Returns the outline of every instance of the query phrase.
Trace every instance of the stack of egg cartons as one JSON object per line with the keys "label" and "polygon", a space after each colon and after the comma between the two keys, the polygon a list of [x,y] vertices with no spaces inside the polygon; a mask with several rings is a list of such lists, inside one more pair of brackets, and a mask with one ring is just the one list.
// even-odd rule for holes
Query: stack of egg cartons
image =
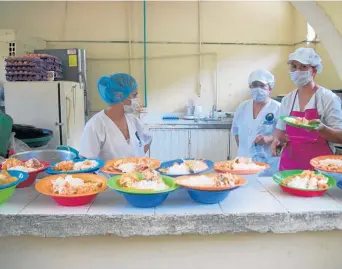
{"label": "stack of egg cartons", "polygon": [[48,81],[47,71],[47,67],[44,61],[38,56],[34,54],[29,54],[31,55],[26,55],[21,57],[15,56],[11,56],[6,59],[6,81]]}
{"label": "stack of egg cartons", "polygon": [[53,76],[53,80],[61,80],[62,78],[62,63],[60,59],[54,56],[46,54],[35,54],[37,55],[43,60],[46,65],[47,70],[50,76],[51,72],[54,77]]}

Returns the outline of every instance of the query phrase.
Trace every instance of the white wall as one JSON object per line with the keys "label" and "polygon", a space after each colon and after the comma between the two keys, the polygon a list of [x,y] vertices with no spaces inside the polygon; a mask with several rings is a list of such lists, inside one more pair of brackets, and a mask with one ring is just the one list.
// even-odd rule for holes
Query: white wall
{"label": "white wall", "polygon": [[[266,68],[275,74],[277,79],[274,94],[288,92],[294,88],[289,78],[286,58],[293,49],[292,45],[296,39],[295,22],[296,12],[290,3],[281,1],[271,2],[218,2],[208,1],[201,4],[200,21],[202,42],[211,43],[202,45],[201,51],[214,54],[202,56],[202,69],[201,76],[202,92],[200,102],[209,109],[215,100],[216,75],[219,94],[219,109],[234,110],[238,104],[249,96],[247,81],[248,74],[255,68]],[[139,81],[143,101],[143,44],[132,44],[131,65],[129,60],[112,60],[119,58],[127,59],[129,55],[129,44],[108,43],[111,41],[129,41],[129,32],[133,41],[143,41],[143,21],[142,2],[122,2],[0,2],[0,28],[22,29],[32,36],[38,36],[47,39],[49,48],[65,48],[78,47],[87,49],[88,59],[88,72],[92,110],[99,110],[105,106],[97,94],[96,83],[101,75],[117,72],[131,72]],[[184,44],[147,44],[147,57],[156,57],[166,55],[193,54],[198,53],[198,7],[196,1],[184,2],[153,1],[147,3],[147,38],[149,42],[179,42]],[[149,59],[147,64],[148,104],[149,110],[158,112],[181,111],[186,104],[188,98],[195,97],[198,90],[199,56],[187,56],[189,57]],[[129,13],[131,18],[129,31],[128,22]]]}

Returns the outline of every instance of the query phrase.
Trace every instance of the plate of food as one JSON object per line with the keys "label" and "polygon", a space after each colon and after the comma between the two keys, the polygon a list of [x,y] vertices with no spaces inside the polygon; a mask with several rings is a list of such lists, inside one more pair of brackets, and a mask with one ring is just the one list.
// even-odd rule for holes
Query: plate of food
{"label": "plate of food", "polygon": [[323,174],[325,174],[334,178],[338,181],[338,186],[340,187],[342,180],[342,156],[340,155],[325,155],[327,156],[322,156],[314,158],[310,161],[310,163],[314,168],[317,171]]}
{"label": "plate of food", "polygon": [[28,174],[28,178],[24,181],[18,184],[17,186],[18,188],[27,187],[31,185],[36,179],[38,174],[42,172],[48,168],[50,164],[50,163],[43,161],[38,160],[34,158],[24,161],[13,158],[9,158],[2,163],[0,169],[8,170],[9,171],[14,170],[24,172]]}
{"label": "plate of food", "polygon": [[28,174],[27,173],[15,170],[7,171],[8,170],[4,170],[0,171],[0,204],[1,204],[7,201],[13,194],[15,190],[16,186],[28,178]]}
{"label": "plate of food", "polygon": [[140,173],[128,173],[121,175],[115,176],[108,180],[108,186],[122,194],[129,204],[133,205],[132,206],[144,208],[157,206],[164,202],[170,192],[175,191],[179,186],[174,183],[173,178],[161,175],[156,171],[152,169],[148,169]]}
{"label": "plate of food", "polygon": [[278,183],[283,190],[293,195],[305,197],[314,197],[322,195],[329,189],[336,185],[336,181],[333,177],[325,175],[315,171],[307,170],[291,170],[279,172],[273,175],[273,178],[276,183]]}
{"label": "plate of food", "polygon": [[162,174],[168,176],[177,177],[185,175],[195,174],[206,173],[213,169],[214,165],[212,161],[207,160],[191,159],[177,159],[171,161],[163,162],[157,170],[158,171]]}
{"label": "plate of food", "polygon": [[238,157],[234,159],[226,161],[218,162],[214,164],[214,168],[216,172],[221,173],[228,173],[242,175],[250,175],[257,174],[261,172],[270,168],[269,164],[259,162],[255,162],[250,158]]}
{"label": "plate of food", "polygon": [[247,180],[237,175],[227,173],[223,174],[211,173],[213,174],[197,175],[191,175],[179,177],[175,179],[175,183],[187,189],[189,194],[190,198],[197,202],[202,203],[209,204],[218,203],[224,200],[228,196],[229,192],[243,185],[247,184]]}
{"label": "plate of food", "polygon": [[103,191],[107,188],[106,178],[93,174],[61,174],[57,175],[52,175],[44,178],[38,181],[35,185],[36,190],[40,193],[49,196],[58,204],[64,206],[79,206],[91,203],[93,201],[97,194]]}
{"label": "plate of food", "polygon": [[307,119],[302,117],[286,116],[280,118],[287,124],[291,126],[299,128],[310,129],[316,128],[320,125],[318,123],[314,122],[309,122],[311,121]]}
{"label": "plate of food", "polygon": [[158,168],[160,166],[160,162],[158,160],[150,158],[144,157],[140,158],[129,158],[117,159],[111,160],[106,162],[104,166],[101,170],[102,172],[113,175],[118,175],[128,173],[138,172],[139,173],[145,170]]}
{"label": "plate of food", "polygon": [[55,163],[50,166],[46,171],[46,173],[51,174],[67,174],[86,173],[92,173],[98,170],[102,167],[103,167],[104,163],[102,160],[98,159],[78,159],[74,160],[68,160]]}

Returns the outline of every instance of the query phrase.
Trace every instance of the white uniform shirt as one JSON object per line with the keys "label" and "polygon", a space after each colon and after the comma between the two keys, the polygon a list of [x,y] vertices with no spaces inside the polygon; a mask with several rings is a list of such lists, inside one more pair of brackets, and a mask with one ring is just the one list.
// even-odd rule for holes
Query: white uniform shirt
{"label": "white uniform shirt", "polygon": [[145,156],[144,147],[152,141],[152,135],[141,120],[131,114],[125,114],[129,132],[130,140],[127,142],[122,133],[113,121],[102,111],[92,117],[87,123],[81,137],[80,148],[80,155],[87,158],[99,158],[105,161],[117,158],[134,157],[141,157]]}
{"label": "white uniform shirt", "polygon": [[[315,96],[316,94],[317,109],[319,114],[321,118],[322,123],[332,128],[337,129],[342,129],[342,118],[341,99],[336,94],[329,90],[322,87],[319,87],[317,90],[315,95],[313,96],[312,97],[304,109],[310,109],[315,108]],[[291,112],[292,106],[294,102],[293,111],[300,111],[299,100],[297,95],[296,101],[295,99],[297,90],[294,90],[283,98],[281,104],[280,112],[280,116],[289,116]],[[285,124],[283,120],[279,120],[277,124],[276,128],[280,130],[285,131]]]}
{"label": "white uniform shirt", "polygon": [[[252,151],[255,139],[257,135],[272,135],[278,120],[279,116],[280,103],[272,99],[266,104],[255,119],[253,117],[253,100],[250,99],[241,103],[238,108],[234,116],[232,127],[232,134],[239,137],[239,141],[238,154],[239,157],[247,157],[252,158],[253,153]],[[271,156],[269,145],[266,149],[267,154]]]}

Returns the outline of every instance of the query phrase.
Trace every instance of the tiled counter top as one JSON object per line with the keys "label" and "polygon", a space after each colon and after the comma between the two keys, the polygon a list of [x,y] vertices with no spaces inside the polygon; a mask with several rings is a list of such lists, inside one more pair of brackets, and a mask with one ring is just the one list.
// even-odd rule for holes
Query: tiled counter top
{"label": "tiled counter top", "polygon": [[342,230],[342,190],[335,188],[323,197],[311,198],[294,197],[285,193],[275,184],[271,178],[260,178],[248,176],[249,184],[232,192],[224,202],[214,205],[204,205],[193,202],[184,190],[179,190],[171,194],[162,206],[149,209],[140,209],[129,206],[122,196],[111,190],[106,191],[98,196],[92,205],[77,207],[62,207],[55,205],[51,198],[39,194],[32,188],[18,189],[10,200],[5,204],[0,206],[0,236],[32,235],[46,237],[57,237],[103,235],[116,235],[125,237],[138,235],[149,236],[189,234],[214,234],[248,232],[254,232],[293,233],[303,231],[319,231]]}

